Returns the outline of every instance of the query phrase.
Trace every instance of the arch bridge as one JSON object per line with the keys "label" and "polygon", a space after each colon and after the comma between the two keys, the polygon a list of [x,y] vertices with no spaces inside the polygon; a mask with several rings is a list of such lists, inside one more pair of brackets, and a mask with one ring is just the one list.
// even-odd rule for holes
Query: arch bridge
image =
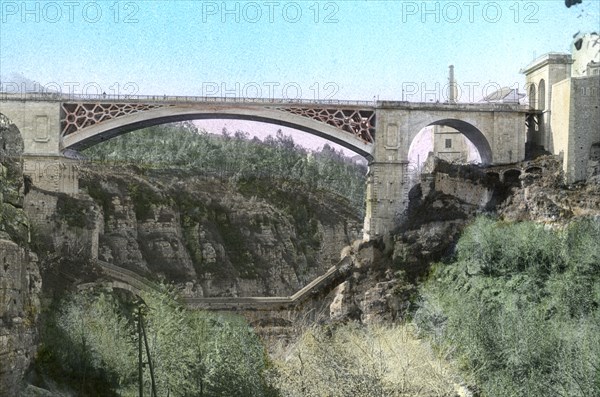
{"label": "arch bridge", "polygon": [[[321,275],[317,277],[305,286],[290,296],[268,297],[214,297],[192,296],[180,292],[181,301],[189,309],[218,310],[282,310],[295,308],[312,299],[322,293],[327,293],[336,285],[350,274],[351,265],[349,257],[345,257]],[[100,286],[108,288],[125,290],[139,297],[145,291],[160,291],[158,284],[130,270],[96,259],[96,264],[103,277],[96,281],[77,285],[77,288],[81,290]]]}
{"label": "arch bridge", "polygon": [[19,130],[24,140],[25,172],[39,188],[73,194],[78,193],[77,162],[64,156],[67,150],[80,150],[125,133],[149,126],[178,121],[201,119],[235,119],[259,121],[293,128],[322,137],[360,154],[368,160],[370,165],[367,186],[367,208],[365,222],[365,238],[377,237],[393,229],[407,207],[409,186],[408,153],[412,141],[423,128],[433,125],[447,125],[463,133],[477,148],[484,164],[509,164],[525,159],[526,123],[529,107],[512,104],[484,103],[471,104],[348,101],[329,100],[321,101],[290,99],[264,99],[173,96],[111,96],[107,95],[71,96],[48,93],[0,93],[0,113],[9,118]]}

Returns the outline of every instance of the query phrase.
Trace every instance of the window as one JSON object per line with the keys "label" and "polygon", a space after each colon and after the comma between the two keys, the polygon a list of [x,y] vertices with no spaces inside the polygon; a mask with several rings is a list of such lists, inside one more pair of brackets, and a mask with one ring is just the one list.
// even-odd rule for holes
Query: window
{"label": "window", "polygon": [[452,148],[452,139],[445,139],[445,148],[448,149]]}
{"label": "window", "polygon": [[532,84],[529,88],[529,104],[530,108],[534,109],[537,107],[536,98],[536,88],[534,84]]}
{"label": "window", "polygon": [[538,92],[538,99],[539,103],[538,105],[538,109],[543,110],[545,109],[545,80],[542,79],[539,83]]}

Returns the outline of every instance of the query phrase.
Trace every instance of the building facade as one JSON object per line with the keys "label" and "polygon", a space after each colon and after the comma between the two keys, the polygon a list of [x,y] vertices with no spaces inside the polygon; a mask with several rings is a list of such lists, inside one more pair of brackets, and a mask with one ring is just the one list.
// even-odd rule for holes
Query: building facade
{"label": "building facade", "polygon": [[434,155],[439,158],[449,162],[462,163],[468,162],[469,154],[469,148],[467,142],[467,138],[459,131],[450,127],[441,125],[435,125],[433,128],[433,141]]}
{"label": "building facade", "polygon": [[571,54],[550,53],[537,58],[522,71],[525,75],[530,108],[538,112],[537,122],[529,124],[528,141],[543,147],[553,154],[562,156],[566,182],[570,183],[585,180],[597,172],[596,149],[600,144],[600,37],[595,33],[578,36],[574,40]]}

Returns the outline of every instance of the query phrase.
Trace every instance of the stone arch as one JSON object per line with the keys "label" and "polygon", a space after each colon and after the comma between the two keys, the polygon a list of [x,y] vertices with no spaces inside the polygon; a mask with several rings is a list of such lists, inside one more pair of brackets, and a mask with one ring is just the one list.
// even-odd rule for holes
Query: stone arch
{"label": "stone arch", "polygon": [[528,92],[529,106],[532,109],[537,109],[537,105],[536,92],[537,90],[535,84],[532,83],[529,88]]}
{"label": "stone arch", "polygon": [[520,186],[520,182],[521,170],[515,169],[510,169],[506,171],[505,171],[503,175],[503,179],[504,183],[509,185],[512,186]]}
{"label": "stone arch", "polygon": [[499,173],[494,171],[489,171],[491,172],[487,172],[486,174],[490,180],[494,181],[495,182],[499,182],[500,180],[500,175]]}
{"label": "stone arch", "polygon": [[526,173],[535,174],[542,174],[543,171],[541,167],[535,166],[531,166],[525,170]]}
{"label": "stone arch", "polygon": [[120,281],[112,280],[110,281],[104,280],[94,282],[86,283],[78,285],[77,288],[79,291],[90,290],[97,288],[110,289],[117,289],[125,291],[137,297],[141,298],[143,291],[127,283]]}
{"label": "stone arch", "polygon": [[540,110],[545,110],[546,104],[546,87],[545,80],[541,79],[538,85],[538,97],[537,95],[538,100],[538,104],[537,108]]}
{"label": "stone arch", "polygon": [[78,132],[63,137],[61,150],[71,149],[80,150],[125,133],[151,126],[173,122],[206,119],[229,119],[255,121],[292,128],[315,135],[340,145],[357,153],[369,160],[373,160],[373,143],[363,141],[356,136],[325,123],[301,116],[279,110],[264,108],[250,108],[196,109],[191,107],[173,106],[174,107],[159,108],[124,116],[87,127]]}
{"label": "stone arch", "polygon": [[477,127],[470,123],[459,119],[441,119],[430,123],[426,126],[441,125],[453,128],[463,134],[466,138],[470,140],[479,152],[481,158],[482,164],[491,164],[493,160],[493,155],[490,144],[485,136]]}

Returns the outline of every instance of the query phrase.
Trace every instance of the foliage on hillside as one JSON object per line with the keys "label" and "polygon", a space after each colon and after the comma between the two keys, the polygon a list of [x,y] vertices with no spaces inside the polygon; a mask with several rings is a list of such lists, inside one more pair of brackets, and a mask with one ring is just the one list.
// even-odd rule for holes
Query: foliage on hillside
{"label": "foliage on hillside", "polygon": [[[184,310],[172,297],[171,293],[166,291],[143,294],[145,312],[144,319],[157,386],[158,395],[211,397],[224,396],[271,396],[272,392],[262,376],[268,364],[264,350],[257,336],[241,318]],[[136,304],[129,299],[105,292],[84,292],[65,298],[49,314],[42,331],[42,346],[38,357],[37,366],[40,373],[47,374],[63,389],[70,389],[79,395],[126,396],[138,396],[138,344]],[[145,395],[150,395],[150,382],[149,367],[145,365]],[[148,361],[145,352],[143,360]]]}
{"label": "foliage on hillside", "polygon": [[582,220],[572,223],[564,229],[550,229],[534,223],[508,224],[481,217],[467,230],[458,243],[456,257],[452,263],[437,265],[423,291],[423,300],[415,319],[423,331],[433,337],[439,346],[455,348],[458,361],[486,397],[521,396],[526,397],[567,396],[572,397],[597,396],[600,391],[600,244],[600,222],[596,220]]}
{"label": "foliage on hillside", "polygon": [[262,142],[256,138],[250,139],[248,133],[238,131],[232,135],[224,129],[222,135],[218,136],[209,134],[190,123],[179,123],[151,127],[120,136],[92,147],[82,152],[90,159],[100,161],[123,161],[153,167],[176,168],[187,168],[211,175],[224,176],[235,182],[244,182],[260,179],[294,180],[303,184],[309,189],[328,189],[349,199],[356,208],[364,208],[366,168],[353,162],[338,151],[326,144],[319,152],[312,152],[296,144],[291,136],[286,136],[279,130],[275,137],[269,136]]}
{"label": "foliage on hillside", "polygon": [[335,327],[311,327],[304,331],[296,343],[287,348],[281,348],[274,356],[274,369],[270,380],[279,387],[283,396],[290,397],[319,397],[323,396],[336,397],[380,397],[429,396],[448,397],[456,395],[456,376],[445,360],[433,353],[427,344],[416,338],[410,327],[389,325],[360,326],[352,324]]}
{"label": "foliage on hillside", "polygon": [[[142,294],[144,319],[157,388],[157,395],[209,397],[235,396],[254,397],[318,397],[431,396],[448,397],[455,396],[458,378],[446,359],[432,351],[428,344],[418,339],[410,326],[377,325],[365,327],[354,324],[307,327],[293,345],[277,348],[272,360],[268,358],[261,342],[244,320],[239,317],[186,310],[177,303],[170,291],[165,289],[161,292],[150,292]],[[65,297],[47,312],[42,331],[42,343],[36,362],[37,380],[33,383],[58,395],[138,396],[138,357],[137,310],[140,300],[113,292],[89,290]],[[151,395],[149,364],[144,366],[144,395]],[[149,362],[145,351],[142,361]]]}

